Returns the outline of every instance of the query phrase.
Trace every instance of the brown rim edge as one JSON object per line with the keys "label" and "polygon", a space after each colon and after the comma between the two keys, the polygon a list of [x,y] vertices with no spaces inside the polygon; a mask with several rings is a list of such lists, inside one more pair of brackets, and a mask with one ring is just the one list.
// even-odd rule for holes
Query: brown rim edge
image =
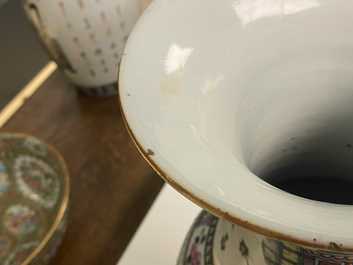
{"label": "brown rim edge", "polygon": [[138,141],[128,123],[122,104],[122,99],[120,93],[121,82],[120,76],[122,63],[124,56],[123,55],[118,67],[118,74],[119,78],[118,83],[118,103],[123,121],[124,124],[135,146],[144,159],[159,176],[167,183],[186,198],[202,208],[221,218],[245,228],[251,231],[274,239],[286,241],[311,248],[315,248],[325,250],[345,252],[353,252],[353,247],[346,247],[339,243],[335,242],[330,242],[327,244],[317,242],[317,239],[313,238],[312,241],[308,241],[301,239],[268,229],[241,219],[221,210],[218,208],[199,198],[175,181],[164,172],[151,157],[151,150],[146,151]]}
{"label": "brown rim edge", "polygon": [[64,159],[57,149],[52,146],[41,139],[31,135],[23,133],[8,131],[1,131],[1,134],[11,134],[18,137],[25,138],[31,137],[39,140],[42,144],[46,145],[49,151],[57,158],[62,170],[64,174],[64,183],[63,198],[56,217],[51,227],[43,238],[38,246],[20,265],[30,265],[34,259],[38,257],[45,248],[49,242],[55,234],[58,227],[64,218],[68,208],[70,193],[70,181],[69,172],[66,163]]}

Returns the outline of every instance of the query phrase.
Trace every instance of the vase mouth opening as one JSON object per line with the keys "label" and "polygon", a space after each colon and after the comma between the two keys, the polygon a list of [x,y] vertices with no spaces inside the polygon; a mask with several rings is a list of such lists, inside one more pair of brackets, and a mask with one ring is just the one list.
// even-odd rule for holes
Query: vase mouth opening
{"label": "vase mouth opening", "polygon": [[341,152],[326,152],[329,150],[321,150],[316,146],[312,146],[296,145],[281,149],[268,163],[264,168],[252,170],[255,175],[271,185],[287,193],[315,201],[344,205],[353,205],[353,196],[351,187],[353,187],[353,167],[351,162],[353,158],[353,149],[352,144],[348,143],[341,146]]}
{"label": "vase mouth opening", "polygon": [[[340,84],[319,81],[320,85],[299,87],[295,88],[298,96],[294,96],[295,92],[290,89],[281,94],[292,98],[292,101],[283,101],[280,96],[274,96],[275,102],[271,106],[262,98],[269,95],[260,93],[255,96],[255,101],[266,102],[266,106],[257,105],[257,108],[265,110],[262,115],[248,115],[254,119],[247,119],[240,122],[241,126],[234,130],[238,136],[238,148],[232,153],[245,164],[251,172],[264,181],[286,192],[308,199],[323,202],[346,205],[353,205],[353,194],[350,189],[353,185],[353,124],[352,120],[353,114],[353,94],[348,88],[351,83],[348,78],[346,81]],[[302,89],[311,92],[306,94]]]}
{"label": "vase mouth opening", "polygon": [[297,52],[287,50],[283,53],[288,55],[279,61],[271,57],[271,66],[263,64],[263,69],[269,69],[256,73],[256,79],[251,75],[243,80],[242,85],[235,86],[235,80],[227,81],[218,91],[213,93],[211,103],[201,105],[202,112],[215,115],[214,119],[208,119],[206,123],[207,129],[205,137],[212,146],[222,146],[223,150],[231,151],[234,160],[243,164],[254,174],[268,183],[283,190],[308,199],[324,202],[347,205],[353,205],[353,192],[350,196],[349,187],[353,186],[353,89],[353,73],[348,66],[353,64],[353,59],[336,53],[337,47],[331,47],[314,50]]}

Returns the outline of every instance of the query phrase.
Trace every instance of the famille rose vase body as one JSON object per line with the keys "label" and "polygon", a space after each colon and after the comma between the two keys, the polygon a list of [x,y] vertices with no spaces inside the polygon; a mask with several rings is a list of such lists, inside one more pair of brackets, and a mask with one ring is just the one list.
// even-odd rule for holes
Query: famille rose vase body
{"label": "famille rose vase body", "polygon": [[37,31],[41,40],[49,54],[74,84],[87,94],[100,95],[102,96],[116,94],[117,87],[116,83],[119,64],[125,44],[130,32],[143,10],[148,5],[149,1],[135,0],[120,0],[116,1],[96,0],[56,0],[52,1],[42,0],[25,0],[24,5],[29,18]]}
{"label": "famille rose vase body", "polygon": [[345,252],[339,251],[340,246],[332,243],[329,249],[324,250],[305,246],[285,241],[267,237],[244,228],[240,226],[218,218],[204,210],[197,218],[191,228],[185,240],[178,260],[177,265],[349,265],[353,264],[353,252]]}

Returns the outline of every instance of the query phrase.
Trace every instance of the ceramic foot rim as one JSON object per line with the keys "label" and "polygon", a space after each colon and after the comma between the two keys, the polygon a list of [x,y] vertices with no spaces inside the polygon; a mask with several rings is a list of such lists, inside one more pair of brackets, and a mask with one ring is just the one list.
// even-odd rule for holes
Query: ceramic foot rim
{"label": "ceramic foot rim", "polygon": [[113,84],[104,85],[96,87],[87,88],[83,87],[76,87],[80,93],[84,94],[85,95],[90,96],[105,97],[117,95],[117,87],[118,87],[117,83],[111,83]]}

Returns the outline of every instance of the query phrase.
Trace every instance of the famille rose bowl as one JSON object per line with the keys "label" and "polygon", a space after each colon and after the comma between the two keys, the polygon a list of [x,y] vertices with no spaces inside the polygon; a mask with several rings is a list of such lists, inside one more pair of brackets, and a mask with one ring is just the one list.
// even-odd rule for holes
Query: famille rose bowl
{"label": "famille rose bowl", "polygon": [[[353,264],[353,206],[345,200],[317,199],[317,195],[341,195],[337,185],[343,182],[352,184],[353,132],[353,1],[343,0],[155,0],[136,25],[127,43],[120,70],[120,101],[127,126],[139,150],[154,169],[171,185],[188,198],[212,214],[202,213],[189,233],[179,260],[180,264],[262,265],[293,264]],[[301,180],[301,188],[309,188],[302,197],[288,192],[273,183]],[[320,191],[325,180],[332,180],[324,194]]]}
{"label": "famille rose bowl", "polygon": [[66,166],[60,155],[54,149],[35,138],[19,134],[0,133],[0,265],[46,265],[54,255],[61,241],[65,231],[67,219],[67,211],[69,196],[69,178]]}

